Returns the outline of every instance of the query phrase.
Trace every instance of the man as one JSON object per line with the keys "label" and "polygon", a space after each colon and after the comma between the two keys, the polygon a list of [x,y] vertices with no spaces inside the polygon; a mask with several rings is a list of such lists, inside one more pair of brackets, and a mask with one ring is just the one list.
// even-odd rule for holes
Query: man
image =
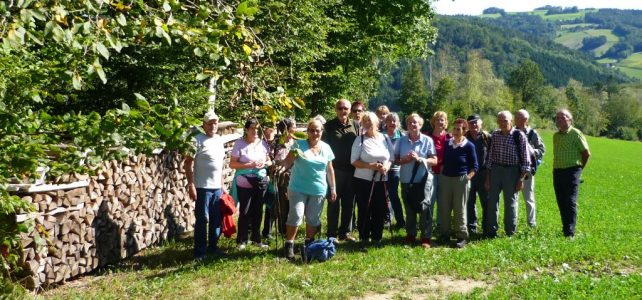
{"label": "man", "polygon": [[[335,172],[337,197],[335,202],[328,201],[327,217],[328,229],[328,237],[337,237],[341,240],[355,241],[355,239],[349,234],[352,230],[352,222],[351,222],[354,206],[354,195],[353,184],[354,168],[351,163],[350,158],[352,145],[355,139],[359,134],[359,127],[356,121],[349,118],[349,114],[351,106],[350,102],[345,99],[339,99],[335,105],[335,110],[337,117],[327,122],[324,126],[324,130],[323,141],[330,145],[335,155],[335,159],[331,162]],[[339,217],[341,222],[339,228]]]}
{"label": "man", "polygon": [[561,216],[564,236],[573,239],[575,235],[575,230],[577,214],[577,199],[581,174],[586,165],[591,154],[586,140],[582,132],[572,126],[572,115],[567,109],[560,109],[556,115],[556,125],[559,131],[554,134],[553,139],[554,148],[553,181],[556,198]]}
{"label": "man", "polygon": [[535,129],[532,129],[529,125],[529,112],[521,108],[515,115],[515,127],[526,135],[528,142],[528,152],[531,159],[531,172],[524,181],[524,185],[522,193],[525,202],[527,217],[527,223],[530,228],[536,227],[536,208],[534,190],[535,180],[534,178],[538,160],[540,163],[545,151],[545,146],[540,136]]}
{"label": "man", "polygon": [[[217,133],[219,118],[212,110],[205,114],[202,127],[205,133],[199,133],[195,138],[195,151],[193,156],[185,156],[184,169],[188,182],[188,192],[191,199],[196,200],[195,208],[194,255],[196,260],[203,260],[206,254],[223,255],[224,253],[218,248],[217,244],[220,234],[220,226],[222,221],[220,199],[223,187],[223,166],[225,153],[223,141]],[[207,227],[209,222],[209,232]]]}
{"label": "man", "polygon": [[469,126],[469,130],[465,137],[474,144],[479,165],[479,170],[473,178],[472,177],[467,205],[467,219],[468,229],[470,233],[477,233],[477,221],[476,196],[479,196],[482,212],[482,227],[486,228],[488,225],[484,214],[486,210],[488,199],[488,193],[484,186],[488,171],[487,166],[487,157],[491,141],[491,135],[482,129],[482,121],[479,115],[475,114],[468,117],[467,120]]}
{"label": "man", "polygon": [[485,214],[489,226],[483,228],[485,237],[494,239],[497,235],[499,208],[499,194],[503,191],[504,199],[504,228],[507,236],[512,236],[516,232],[517,222],[518,193],[523,187],[524,181],[530,170],[530,158],[527,151],[527,137],[520,131],[516,130],[512,127],[513,115],[508,111],[500,111],[497,116],[497,122],[499,129],[494,131],[491,136],[492,141],[487,160],[487,167],[490,171],[485,182],[485,188],[489,191],[488,204]]}

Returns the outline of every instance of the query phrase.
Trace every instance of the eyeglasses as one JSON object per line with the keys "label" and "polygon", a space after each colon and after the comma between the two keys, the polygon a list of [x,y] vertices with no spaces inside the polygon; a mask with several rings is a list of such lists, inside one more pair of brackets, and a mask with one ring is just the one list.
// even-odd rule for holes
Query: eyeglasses
{"label": "eyeglasses", "polygon": [[352,112],[354,113],[358,113],[363,112],[363,110],[355,109],[353,109]]}
{"label": "eyeglasses", "polygon": [[349,108],[344,106],[339,106],[341,107],[336,107],[336,110],[349,110]]}
{"label": "eyeglasses", "polygon": [[307,129],[308,133],[309,132],[319,133],[322,132],[322,129]]}
{"label": "eyeglasses", "polygon": [[454,130],[464,130],[464,128],[462,127],[453,127]]}

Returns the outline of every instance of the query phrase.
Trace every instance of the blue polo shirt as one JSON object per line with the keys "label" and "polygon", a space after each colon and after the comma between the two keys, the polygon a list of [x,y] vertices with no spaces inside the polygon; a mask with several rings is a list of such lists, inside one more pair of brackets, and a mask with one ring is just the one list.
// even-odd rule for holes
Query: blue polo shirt
{"label": "blue polo shirt", "polygon": [[[397,142],[395,149],[395,157],[403,157],[407,155],[412,151],[414,151],[418,153],[420,157],[425,158],[433,156],[436,156],[434,144],[431,138],[423,134],[420,134],[420,138],[414,142],[411,141],[408,135],[401,137]],[[412,173],[415,162],[413,161],[401,165],[400,170],[400,182],[405,183],[409,183],[412,176]],[[417,170],[417,172],[412,183],[418,183],[426,173],[427,171],[424,164],[420,164]]]}

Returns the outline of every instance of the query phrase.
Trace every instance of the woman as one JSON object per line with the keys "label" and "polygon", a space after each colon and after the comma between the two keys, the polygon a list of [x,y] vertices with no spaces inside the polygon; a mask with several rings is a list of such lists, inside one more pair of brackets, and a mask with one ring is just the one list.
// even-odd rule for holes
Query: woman
{"label": "woman", "polygon": [[248,227],[251,227],[252,234],[251,239],[254,244],[263,249],[267,249],[268,246],[262,243],[260,233],[263,201],[269,180],[266,169],[272,164],[269,155],[268,145],[259,135],[259,121],[255,118],[249,118],[244,125],[244,136],[236,141],[231,152],[230,167],[236,169],[235,176],[232,182],[232,195],[236,201],[240,204],[238,227],[237,242],[240,250],[246,249],[248,239]]}
{"label": "woman", "polygon": [[378,129],[380,132],[384,132],[386,128],[386,120],[387,116],[391,113],[389,109],[386,105],[382,105],[377,108],[375,112],[379,120],[379,125]]}
{"label": "woman", "polygon": [[268,137],[268,129],[265,130],[265,138],[268,142],[271,160],[275,163],[272,167],[268,169],[269,174],[272,179],[265,197],[266,207],[262,234],[263,238],[272,239],[272,224],[276,218],[277,224],[277,231],[281,234],[285,234],[285,225],[288,212],[287,187],[290,176],[290,171],[284,172],[281,166],[287,156],[294,141],[292,134],[296,131],[295,122],[289,118],[285,118],[277,123],[275,134]]}
{"label": "woman", "polygon": [[[394,218],[396,222],[396,227],[401,228],[405,227],[405,221],[403,211],[398,193],[399,181],[399,175],[400,165],[393,163],[388,172],[388,179],[387,184],[389,199],[390,197],[391,210],[389,219],[392,220],[393,214],[394,211]],[[401,137],[406,136],[401,130],[399,117],[397,113],[390,113],[385,117],[386,127],[385,125],[386,131],[385,132],[392,144],[393,150]]]}
{"label": "woman", "polygon": [[462,119],[457,119],[452,130],[452,137],[445,146],[441,173],[439,193],[440,203],[438,207],[440,219],[442,222],[440,229],[440,244],[444,244],[450,242],[451,216],[451,212],[453,214],[452,218],[457,239],[457,247],[462,248],[466,245],[468,237],[466,218],[466,205],[468,198],[470,182],[478,169],[478,165],[475,147],[473,143],[468,141],[465,137],[468,125],[466,120]]}
{"label": "woman", "polygon": [[[437,159],[437,163],[431,167],[435,176],[433,178],[433,192],[431,200],[431,212],[433,212],[435,204],[439,205],[440,200],[438,197],[440,184],[439,179],[446,141],[452,137],[447,132],[448,121],[447,114],[442,111],[436,111],[430,121],[432,128],[431,137],[434,143]],[[435,220],[438,228],[440,225],[440,217],[438,213]]]}
{"label": "woman", "polygon": [[313,241],[318,229],[321,225],[320,218],[324,204],[323,200],[327,192],[329,184],[330,194],[329,201],[334,202],[336,198],[336,184],[332,162],[334,155],[329,145],[321,140],[323,129],[322,123],[317,120],[311,120],[307,127],[308,139],[295,141],[293,148],[297,150],[290,151],[283,164],[285,168],[289,168],[293,165],[288,189],[289,211],[286,227],[286,241],[284,247],[285,256],[289,259],[294,259],[294,241],[298,227],[301,223],[304,215],[306,219],[306,245]]}
{"label": "woman", "polygon": [[407,135],[399,139],[398,143],[395,149],[395,163],[400,165],[400,179],[404,204],[406,211],[406,242],[412,245],[416,242],[417,224],[417,214],[419,214],[419,226],[421,234],[421,244],[423,248],[431,248],[432,222],[432,215],[430,201],[432,194],[432,173],[430,166],[436,164],[437,160],[434,145],[431,138],[421,133],[419,129],[423,126],[424,120],[418,114],[412,113],[406,119],[406,125],[408,130]]}
{"label": "woman", "polygon": [[379,122],[377,116],[371,112],[366,112],[362,119],[362,127],[364,134],[356,138],[352,145],[351,156],[351,162],[355,169],[353,180],[356,193],[355,197],[358,207],[358,213],[357,220],[360,240],[365,243],[371,241],[376,245],[380,245],[384,226],[384,218],[387,211],[387,201],[385,195],[386,174],[390,168],[393,155],[392,143],[377,130]]}

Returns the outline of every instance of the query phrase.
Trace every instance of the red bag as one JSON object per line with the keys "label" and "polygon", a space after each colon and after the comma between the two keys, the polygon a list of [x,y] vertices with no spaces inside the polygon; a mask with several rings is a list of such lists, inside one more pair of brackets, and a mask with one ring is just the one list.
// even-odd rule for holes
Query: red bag
{"label": "red bag", "polygon": [[229,194],[225,193],[221,196],[221,211],[222,219],[221,232],[225,237],[230,238],[233,234],[237,232],[235,221],[233,216],[236,210],[236,206],[233,198]]}

